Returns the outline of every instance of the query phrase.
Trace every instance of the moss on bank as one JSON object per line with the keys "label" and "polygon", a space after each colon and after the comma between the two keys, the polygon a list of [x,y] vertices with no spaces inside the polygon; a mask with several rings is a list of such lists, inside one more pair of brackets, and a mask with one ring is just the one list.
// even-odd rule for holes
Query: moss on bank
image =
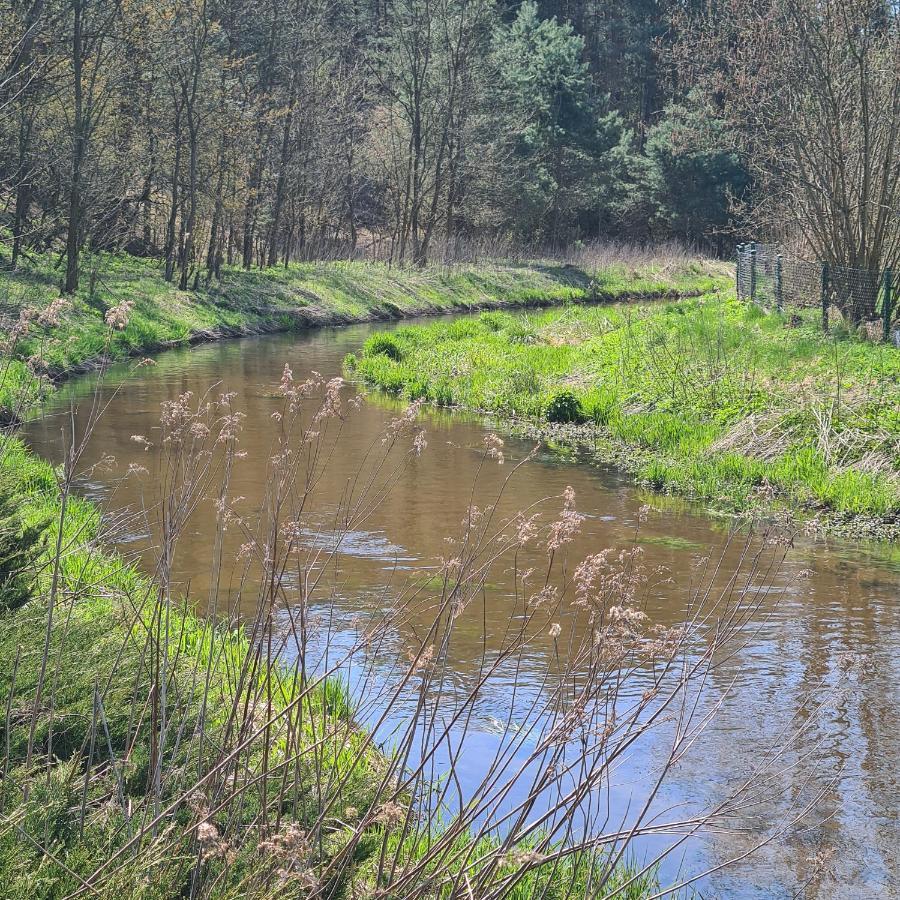
{"label": "moss on bank", "polygon": [[[723,281],[723,270],[708,262],[684,260],[605,265],[600,272],[554,262],[497,262],[469,267],[409,269],[391,268],[379,263],[341,262],[294,264],[286,268],[247,271],[227,267],[220,282],[200,283],[196,290],[183,292],[164,280],[159,262],[120,254],[101,253],[91,259],[80,290],[60,315],[58,324],[42,326],[36,320],[27,335],[14,339],[6,377],[0,379],[0,408],[9,420],[22,404],[23,391],[35,398],[42,389],[32,372],[53,379],[89,368],[102,358],[122,359],[192,342],[253,333],[508,306],[542,305],[630,296],[659,297],[702,292]],[[53,256],[36,257],[18,271],[0,273],[0,290],[7,336],[21,308],[44,309],[59,295],[60,272]],[[123,302],[133,303],[127,326],[110,337],[103,317],[108,309]],[[6,252],[0,243],[0,270]]]}
{"label": "moss on bank", "polygon": [[389,348],[377,334],[346,364],[353,375],[384,390],[449,406],[458,405],[503,416],[520,428],[560,443],[586,445],[602,459],[617,461],[653,486],[742,511],[785,503],[836,528],[896,538],[900,498],[900,353],[887,345],[874,345],[851,334],[823,336],[813,321],[798,323],[737,301],[724,292],[703,297],[665,305],[566,309],[527,315],[487,313],[476,319],[402,328],[392,333]]}

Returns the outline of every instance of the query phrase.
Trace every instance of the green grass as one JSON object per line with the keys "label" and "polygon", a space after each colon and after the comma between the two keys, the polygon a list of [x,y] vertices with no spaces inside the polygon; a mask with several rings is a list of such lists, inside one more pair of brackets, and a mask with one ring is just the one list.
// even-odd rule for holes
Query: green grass
{"label": "green grass", "polygon": [[[161,263],[122,254],[99,253],[86,261],[81,287],[58,326],[44,327],[33,321],[29,334],[15,341],[5,356],[15,360],[15,369],[2,379],[0,409],[9,413],[22,406],[23,388],[34,400],[46,386],[23,365],[27,359],[38,376],[58,377],[105,357],[120,359],[183,344],[198,335],[234,334],[356,322],[502,306],[545,305],[629,295],[659,296],[708,290],[723,279],[721,268],[701,261],[645,263],[638,266],[609,265],[601,272],[588,271],[556,262],[510,263],[499,262],[462,268],[393,269],[378,263],[348,262],[310,263],[247,272],[237,268],[226,268],[221,281],[201,282],[197,290],[181,291],[163,279]],[[7,331],[17,310],[28,307],[41,311],[57,298],[62,275],[56,255],[33,256],[18,272],[0,271],[0,303],[7,308]],[[110,332],[104,321],[105,311],[123,301],[134,303],[126,328]],[[9,251],[0,242],[0,270]]]}
{"label": "green grass", "polygon": [[725,291],[694,299],[642,306],[568,307],[547,312],[520,314],[489,312],[473,318],[397,329],[390,335],[390,353],[383,337],[375,336],[345,362],[351,375],[383,390],[409,398],[483,411],[534,424],[548,436],[596,444],[600,456],[621,461],[649,485],[740,510],[774,500],[845,523],[888,530],[900,511],[900,352],[887,345],[870,343],[851,334],[823,336],[812,317],[795,328],[783,317],[737,301]]}
{"label": "green grass", "polygon": [[0,426],[12,424],[19,420],[45,396],[50,386],[45,380],[35,376],[25,363],[19,359],[6,356],[0,363],[2,370],[0,377]]}
{"label": "green grass", "polygon": [[[144,714],[151,685],[146,647],[157,588],[150,579],[103,546],[99,510],[89,502],[70,495],[63,517],[55,471],[16,440],[5,436],[0,449],[0,658],[0,694],[8,708],[0,737],[6,761],[0,791],[0,883],[9,898],[56,898],[72,892],[135,833],[135,823],[154,813],[148,792],[151,730]],[[637,295],[660,296],[706,290],[721,280],[721,272],[701,263],[609,267],[593,273],[556,263],[496,264],[452,270],[401,270],[361,263],[304,264],[257,273],[228,269],[222,281],[183,293],[163,280],[158,262],[100,253],[90,261],[79,293],[69,300],[58,321],[41,321],[37,314],[57,299],[61,272],[52,256],[33,257],[21,271],[0,274],[0,301],[6,346],[0,371],[0,411],[6,423],[22,419],[58,378],[105,358],[122,359],[205,337],[493,307],[550,304]],[[170,696],[177,698],[181,741],[169,751],[163,806],[174,799],[206,765],[236,703],[271,690],[276,713],[295,701],[301,686],[287,670],[256,670],[250,686],[236,681],[252,650],[243,630],[198,618],[186,604],[174,604],[164,630]],[[325,799],[336,808],[369,809],[386,758],[372,749],[361,750],[368,736],[352,720],[354,704],[343,683],[331,679],[306,696],[300,740],[316,747],[317,771],[299,762],[293,771],[299,799],[289,813],[304,828],[322,812],[322,771],[342,795]],[[158,844],[144,840],[140,854],[102,886],[106,896],[165,897],[186,895],[197,846],[178,832],[195,820],[183,805],[170,818]],[[509,896],[561,896],[554,884],[584,889],[593,870],[582,854],[532,871],[510,888]],[[239,896],[267,864],[252,841],[220,868],[215,896]],[[386,836],[382,826],[372,823],[354,855],[356,888],[374,891],[375,858]],[[316,857],[322,868],[354,836],[352,826],[332,826]],[[35,760],[26,765],[32,707],[48,636],[48,682],[34,722]],[[251,833],[262,803],[243,802],[230,829]],[[402,354],[389,338],[377,337],[367,346],[367,355],[395,363]],[[56,613],[48,633],[49,598],[57,537],[61,547]],[[105,311],[123,301],[133,304],[125,329],[107,327]],[[653,877],[643,877],[621,890],[622,897],[643,897],[655,884]],[[246,748],[244,768],[252,772],[263,752],[260,741]],[[33,309],[26,334],[11,333],[22,309]],[[412,840],[400,857],[414,862],[428,848]],[[268,749],[275,763],[290,751],[278,737]],[[101,735],[93,770],[86,758],[92,735]],[[617,886],[629,881],[631,869],[620,865],[612,875]],[[466,833],[459,835],[460,865],[474,840]],[[95,691],[103,696],[103,730],[98,733]],[[340,730],[342,741],[322,744],[322,730]],[[209,669],[212,692],[203,702],[200,688]],[[507,878],[515,869],[501,866],[488,880]],[[202,708],[205,740],[196,740]],[[336,885],[334,897],[348,896],[349,887]],[[475,855],[497,847],[492,837]]]}
{"label": "green grass", "polygon": [[[640,868],[629,859],[611,869],[604,865],[602,852],[594,861],[587,856],[569,857],[563,855],[555,861],[527,871],[522,878],[515,878],[518,866],[516,855],[537,849],[546,856],[561,849],[561,845],[538,835],[521,844],[510,855],[509,863],[501,863],[491,877],[494,884],[508,880],[502,895],[507,900],[573,900],[581,897],[608,896],[623,900],[640,900],[657,892],[660,886],[654,869],[639,875]],[[497,837],[483,837],[474,841],[468,833],[463,833],[445,852],[451,858],[458,857],[460,861],[487,856],[499,846]],[[392,855],[400,846],[402,858],[421,859],[427,854],[429,842],[426,833],[403,838],[397,831],[387,836],[386,848]],[[432,896],[439,900],[449,900],[461,894],[459,884],[452,893],[449,885],[422,896]],[[376,859],[373,853],[360,873],[373,879]],[[478,869],[474,865],[468,873],[470,883],[477,883]],[[602,880],[603,889],[597,889]],[[462,896],[472,896],[468,891]]]}
{"label": "green grass", "polygon": [[[136,823],[154,812],[147,788],[151,733],[144,712],[151,684],[145,651],[155,584],[102,544],[100,512],[89,502],[70,495],[63,518],[55,471],[16,440],[5,436],[0,451],[0,658],[0,694],[8,708],[0,737],[6,761],[0,792],[0,883],[10,898],[65,897],[132,837]],[[262,272],[227,269],[222,281],[183,293],[163,280],[158,262],[100,253],[88,262],[82,288],[53,323],[31,317],[27,334],[10,336],[21,309],[44,310],[57,298],[61,274],[54,256],[33,257],[21,271],[0,274],[0,301],[6,345],[0,375],[0,411],[6,423],[22,418],[52,387],[53,380],[104,358],[121,359],[204,337],[492,307],[549,304],[636,295],[657,296],[702,291],[721,281],[721,272],[702,263],[608,267],[597,273],[555,263],[497,264],[453,270],[401,270],[361,263],[306,264]],[[170,752],[164,806],[206,766],[201,754],[213,752],[229,711],[246,695],[271,689],[275,710],[286,709],[300,690],[292,675],[278,668],[258,672],[242,689],[235,680],[252,650],[244,631],[198,618],[187,605],[174,605],[164,631],[170,695],[177,698],[183,740]],[[330,679],[306,697],[303,740],[317,746],[318,771],[298,763],[293,773],[300,801],[290,812],[303,827],[322,811],[320,773],[342,793],[331,805],[367,811],[386,759],[371,749],[352,763],[367,736],[352,720],[353,702],[342,683]],[[102,886],[106,896],[165,897],[186,895],[197,848],[190,838],[170,840],[195,818],[184,806],[172,815],[158,843],[144,841],[139,855]],[[550,882],[583,888],[590,872],[582,855],[529,873],[508,896],[558,895]],[[49,684],[34,722],[35,765],[26,766],[29,724],[48,631],[48,599],[61,517],[58,598],[48,643]],[[219,872],[215,896],[244,896],[242,887],[265,863],[252,840]],[[373,891],[374,858],[386,835],[373,823],[355,853],[356,888]],[[317,851],[322,867],[354,835],[352,827],[333,827]],[[98,735],[95,690],[103,694],[103,728],[94,771],[86,760],[91,734]],[[122,331],[106,326],[105,311],[124,300],[134,305]],[[249,829],[262,806],[243,803],[231,830]],[[400,355],[388,339],[374,339],[368,353],[388,361]],[[656,882],[645,876],[621,891],[623,897],[643,897]],[[245,750],[245,769],[256,767],[263,749],[255,742]],[[199,673],[211,672],[212,694],[201,704]],[[341,728],[340,744],[321,744],[322,730]],[[400,855],[414,861],[425,849],[412,842]],[[275,762],[289,752],[281,740],[269,748]],[[612,877],[621,885],[632,876],[624,865]],[[207,741],[196,741],[202,707]],[[337,884],[334,897],[349,896],[349,888]],[[459,848],[467,850],[472,838],[462,833]],[[308,729],[318,721],[318,742]],[[508,876],[503,866],[492,879]]]}

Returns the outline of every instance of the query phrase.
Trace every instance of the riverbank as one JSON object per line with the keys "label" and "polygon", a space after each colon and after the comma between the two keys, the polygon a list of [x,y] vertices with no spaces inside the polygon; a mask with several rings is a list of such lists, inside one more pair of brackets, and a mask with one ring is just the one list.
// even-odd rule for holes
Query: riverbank
{"label": "riverbank", "polygon": [[[114,706],[118,711],[117,715],[125,715],[124,710],[129,710],[128,715],[139,719],[142,710],[148,709],[147,699],[150,695],[149,691],[136,699],[134,693],[129,693],[122,682],[112,682],[122,689],[120,694],[111,696],[107,703],[106,694],[101,694],[104,699],[102,710],[103,715],[99,714],[95,717],[90,700],[94,687],[91,675],[91,670],[98,667],[94,654],[94,644],[102,646],[105,640],[106,630],[109,626],[109,616],[115,613],[115,606],[110,612],[97,617],[94,633],[84,634],[84,642],[88,650],[68,653],[63,652],[57,653],[58,642],[55,636],[52,641],[51,667],[52,671],[58,671],[61,679],[73,677],[80,680],[86,689],[81,691],[82,698],[87,700],[74,715],[80,715],[85,723],[98,722],[96,729],[88,725],[87,748],[82,754],[82,760],[91,754],[90,741],[90,733],[96,734],[95,749],[105,741],[104,725],[102,719],[104,715],[108,715],[109,708]],[[78,759],[71,763],[75,773],[70,779],[70,783],[67,788],[69,792],[67,803],[71,812],[68,819],[63,819],[61,828],[57,829],[54,822],[49,827],[38,811],[29,812],[28,816],[35,815],[30,821],[36,822],[36,829],[29,835],[42,846],[49,847],[62,862],[72,868],[67,854],[71,853],[76,860],[82,854],[88,854],[93,861],[103,860],[103,850],[96,846],[83,847],[77,840],[79,814],[73,811],[80,810],[82,800],[77,788],[84,786],[83,769],[78,769]],[[396,831],[390,831],[385,827],[386,823],[401,812],[393,808],[389,808],[383,811],[378,807],[372,810],[373,815],[380,816],[384,820],[371,823],[363,829],[361,855],[364,859],[358,867],[353,863],[351,881],[356,878],[351,890],[355,893],[365,892],[372,883],[372,872],[378,868],[380,858],[385,855],[383,848],[386,841],[389,845],[387,851],[388,864],[390,868],[392,855],[398,844],[403,844],[403,837]],[[94,600],[103,601],[106,590],[101,573],[89,567],[85,567],[85,576],[80,579],[76,578],[66,591],[64,598],[66,602],[56,608],[64,612],[62,618],[57,620],[59,631],[55,633],[60,635],[60,640],[65,642],[69,639],[65,636],[75,634],[74,629],[80,609],[66,604],[70,600],[79,603],[91,604]],[[153,874],[157,868],[170,863],[181,865],[184,859],[189,858],[196,860],[198,852],[206,852],[203,846],[189,841],[176,845],[174,858],[170,860],[160,852],[152,841],[148,841],[145,845],[147,852],[142,854],[142,861],[149,860],[147,866]],[[40,646],[45,632],[41,629],[46,623],[39,604],[46,593],[46,587],[35,594],[31,607],[34,617],[34,627],[23,633],[26,637],[14,643],[29,646],[35,662],[40,659]],[[134,659],[132,652],[136,651],[137,665],[140,666],[140,648],[147,645],[140,625],[135,638],[131,640],[127,631],[124,636],[130,638],[126,646],[118,636],[110,640],[106,646],[106,650],[114,661],[122,658],[121,646],[130,648],[128,654],[129,659],[124,661],[123,667],[126,671]],[[346,822],[346,811],[338,807],[332,810],[337,816],[328,818],[327,827],[321,835],[325,846],[326,853],[316,861],[324,863],[327,870],[328,861],[334,859],[334,853],[339,852],[339,848],[335,850],[331,841],[336,835],[338,845],[344,834],[349,836],[350,832],[342,827],[335,827],[334,817]],[[97,797],[91,795],[85,819],[92,824],[103,815],[108,814],[104,801],[115,800],[118,790],[116,778],[106,780],[106,793]],[[187,684],[179,683],[174,674],[172,679],[173,691],[172,699],[177,708],[180,696],[188,696],[189,688],[196,676],[197,665],[186,651],[192,645],[187,642],[187,648],[177,651],[186,662],[185,677]],[[145,422],[137,427],[131,426],[131,419],[121,419],[110,415],[110,421],[116,422],[127,443],[129,434],[136,430],[141,431],[156,440],[156,435],[148,430]],[[33,696],[23,689],[20,695],[15,696],[12,706],[18,716],[27,715],[33,704]],[[223,836],[223,831],[219,830],[220,826],[234,826],[234,833],[243,833],[247,822],[230,815],[213,820],[220,838]],[[89,781],[89,787],[93,788],[94,784],[103,784],[102,775],[110,757],[109,753],[105,756],[96,756],[98,763]],[[567,894],[570,882],[569,873],[561,872],[558,864],[555,860],[549,874],[553,885],[565,884]],[[170,823],[174,820],[176,829],[187,818],[189,828],[198,821],[189,817],[195,813],[193,807],[186,802],[179,812],[179,816],[173,816]],[[254,383],[273,384],[281,374],[280,363],[283,359],[279,358],[279,364],[275,369],[269,370],[265,378],[260,378],[259,370],[255,370]],[[255,775],[245,776],[243,766],[237,775],[238,785],[241,789],[253,790],[255,778],[260,774],[258,770]],[[339,360],[344,351],[343,348],[334,355],[330,366],[323,367],[316,365],[311,366],[327,373],[326,378],[338,373],[339,369]],[[269,841],[259,830],[251,830],[256,823],[251,820],[251,829],[247,830],[246,844],[250,849],[255,842],[262,843]],[[465,858],[469,851],[465,844],[465,837],[459,837],[455,846],[449,848],[446,841],[442,846],[450,853]],[[255,430],[269,435],[270,422],[275,421],[269,417],[269,410],[267,406],[263,411]],[[238,344],[220,348],[227,354],[232,354],[232,359],[247,351],[248,347]],[[528,896],[544,895],[543,882],[538,889],[520,882],[523,895]],[[245,872],[252,872],[255,865],[259,865],[251,851],[241,859],[241,865],[247,865]],[[46,770],[42,768],[37,770],[31,782],[35,787],[44,784],[48,779]],[[53,850],[57,845],[48,844],[43,836],[49,831],[54,836],[62,834],[61,850]],[[138,866],[132,866],[128,873],[136,883],[148,874]],[[40,892],[28,884],[17,884],[17,890],[21,888],[22,895],[32,896],[40,896]],[[301,380],[308,376],[311,360],[298,349],[298,356],[305,356],[306,369],[295,370]],[[202,393],[195,384],[181,380],[176,377],[172,383],[181,385],[180,390],[193,389],[198,393]],[[168,357],[170,375],[178,365],[178,360],[185,360],[185,353]],[[136,790],[137,801],[132,800],[139,810],[139,817],[149,801]],[[118,836],[101,835],[101,843],[106,840],[106,846],[111,846],[114,852],[122,845],[114,843]],[[344,733],[342,723],[349,720],[339,714],[336,718],[336,737],[340,738]],[[117,452],[111,443],[100,439],[95,435],[93,443],[98,444],[106,450]],[[642,892],[633,883],[632,890],[621,890],[620,896],[642,896]],[[396,655],[400,660],[405,662],[408,645],[401,642]],[[214,639],[210,637],[210,644],[218,647],[222,638],[229,632],[218,630]],[[225,846],[223,852],[234,851],[233,837],[229,834],[224,840]],[[292,820],[286,819],[283,833],[278,839],[286,838],[296,833],[288,831]],[[104,672],[114,672],[114,663],[100,663],[99,669]],[[404,853],[408,848],[411,857],[416,849],[415,843],[420,832],[415,832],[411,840],[413,846],[404,849]],[[183,730],[179,727],[173,730],[173,734],[193,734],[189,724]],[[423,851],[432,854],[432,860],[441,855],[441,850],[430,847]],[[47,473],[51,476],[43,482],[48,491],[51,487],[55,487],[55,481],[52,477],[52,473]],[[173,616],[176,626],[174,632],[169,631],[163,632],[164,636],[173,634],[177,638],[181,627]],[[262,465],[266,457],[251,453],[251,459],[256,459],[256,465]],[[14,499],[10,505],[17,511],[25,507],[18,499]],[[182,646],[180,639],[172,640],[167,637],[165,639],[173,648]],[[38,866],[43,858],[42,852],[36,848],[34,858]],[[128,606],[125,606],[125,610],[120,619],[127,625],[129,621]],[[309,743],[310,753],[315,753],[317,747],[322,745],[314,740]],[[218,866],[218,856],[205,861],[206,866]],[[310,806],[318,801],[308,793],[304,794],[301,790],[301,795],[310,801]],[[90,470],[96,460],[92,459],[85,461],[83,468]],[[17,465],[13,466],[14,472],[27,471],[27,466]],[[59,512],[58,504],[48,517],[53,521]],[[331,340],[334,332],[327,332],[321,336],[323,340]],[[127,894],[130,888],[130,883],[122,882],[122,891]],[[66,546],[62,559],[68,559],[71,548]],[[224,703],[233,705],[233,698],[225,694]],[[296,872],[298,877],[307,877],[308,869]],[[50,558],[45,557],[41,567],[46,571]],[[144,451],[139,449],[135,456],[138,462]],[[487,850],[482,843],[476,852],[480,853]],[[186,863],[181,870],[182,874],[189,871]],[[102,881],[104,891],[107,884],[117,884],[113,882]],[[307,823],[305,819],[300,826],[305,832]],[[523,859],[529,859],[531,854],[527,852],[522,855]],[[212,845],[208,848],[214,852],[218,852],[217,847]],[[507,869],[501,868],[497,874],[502,876]],[[114,802],[111,806],[111,813],[117,812]],[[145,681],[140,687],[146,691],[148,686]],[[205,388],[215,376],[203,383]],[[15,657],[15,648],[9,647],[13,657]],[[266,896],[260,889],[256,896]],[[155,410],[158,404],[152,401],[151,406]],[[250,346],[266,342],[253,341]],[[84,531],[85,538],[90,537],[90,532]],[[402,873],[406,860],[400,863]],[[58,877],[69,877],[64,871]],[[129,598],[125,595],[124,602],[130,604]],[[97,475],[101,480],[105,480],[107,476]],[[552,897],[554,892],[550,890],[546,895]],[[24,820],[26,815],[15,812]],[[475,443],[480,445],[480,433]],[[159,374],[165,379],[165,373],[160,370]],[[205,597],[206,591],[201,589],[200,593]],[[127,821],[121,828],[129,828]],[[185,884],[181,882],[180,887],[186,890]],[[30,480],[40,482],[40,479],[32,478]],[[203,872],[209,872],[211,868],[205,868]],[[482,896],[481,892],[476,890],[476,895]],[[290,445],[299,447],[299,442]],[[79,568],[77,566],[74,573],[78,574]],[[237,658],[246,658],[242,653]],[[105,688],[105,683],[101,681],[101,687]],[[170,883],[175,884],[178,879],[176,878]],[[74,676],[69,675],[70,671],[74,671]],[[119,818],[116,822],[121,823],[123,819]],[[126,793],[126,801],[131,798]],[[121,496],[117,495],[117,499],[121,501]],[[85,869],[91,869],[88,863]],[[48,894],[52,895],[51,891],[48,887]],[[66,774],[62,771],[61,779]],[[129,460],[134,457],[126,455]],[[146,815],[142,821],[147,822]],[[85,889],[84,894],[91,893]],[[186,356],[193,358],[192,353]],[[69,837],[74,833],[76,838]],[[251,403],[252,407],[259,403]],[[358,811],[360,807],[352,807]],[[407,892],[411,886],[407,884]],[[93,595],[96,589],[98,595]],[[33,673],[30,677],[33,683]],[[84,746],[84,736],[81,744]],[[44,866],[50,866],[45,861]],[[160,889],[157,895],[163,893]],[[65,722],[71,721],[66,717]],[[214,543],[211,538],[209,544]],[[249,891],[243,895],[250,895]],[[125,386],[124,393],[128,392]],[[579,895],[576,889],[575,896]],[[139,672],[134,675],[136,679]],[[135,821],[133,816],[131,822]],[[289,782],[293,782],[292,777]]]}
{"label": "riverbank", "polygon": [[[0,693],[6,700],[0,834],[0,877],[10,897],[53,897],[77,893],[179,896],[202,877],[205,896],[263,896],[329,879],[331,896],[351,896],[382,881],[386,847],[396,864],[432,869],[427,854],[438,854],[445,877],[460,878],[440,847],[492,884],[512,877],[522,890],[554,897],[556,883],[580,884],[605,866],[579,853],[539,866],[533,850],[501,852],[500,843],[458,831],[426,843],[393,832],[404,798],[384,775],[391,763],[354,719],[352,700],[338,681],[310,682],[263,659],[242,628],[201,619],[103,544],[99,509],[62,488],[52,467],[7,435],[0,449],[0,653],[10,664],[0,672]],[[229,269],[222,282],[181,293],[162,279],[156,263],[105,254],[77,297],[58,298],[58,273],[47,256],[4,278],[3,326],[7,348],[0,373],[0,402],[6,422],[22,419],[59,380],[110,361],[186,344],[246,334],[464,310],[697,293],[721,279],[721,270],[701,262],[652,260],[589,271],[557,263],[501,264],[452,270],[392,270],[382,266],[336,263],[248,273]],[[643,897],[654,883],[617,862],[608,884],[623,884],[622,896]],[[277,822],[267,821],[273,791]]]}
{"label": "riverbank", "polygon": [[[60,272],[54,255],[33,258],[17,272],[0,272],[3,297],[1,330],[7,334],[7,351],[0,386],[0,412],[7,422],[22,417],[24,409],[61,379],[96,367],[104,361],[144,355],[173,347],[234,336],[473,310],[632,298],[663,298],[698,294],[724,282],[728,276],[720,264],[677,256],[655,256],[650,251],[616,260],[614,256],[576,266],[555,261],[497,262],[449,268],[399,269],[376,263],[350,262],[309,263],[257,271],[225,268],[222,279],[185,292],[163,279],[160,262],[118,254],[96,254],[77,294],[52,308],[59,295]],[[110,310],[129,303],[127,326],[110,331],[105,320]],[[16,323],[23,310],[30,310],[27,333],[17,333]],[[0,268],[6,252],[0,243]]]}
{"label": "riverbank", "polygon": [[[259,802],[244,794],[265,767],[279,773],[298,745],[320,748],[318,775],[334,786],[318,797],[320,808],[353,806],[366,811],[386,761],[352,720],[350,699],[339,681],[302,682],[285,668],[249,666],[253,651],[243,630],[198,619],[185,602],[163,600],[156,584],[102,544],[100,511],[88,501],[69,495],[63,507],[54,470],[14,440],[5,440],[0,457],[2,508],[3,609],[0,613],[0,691],[7,705],[1,742],[4,748],[0,803],[0,882],[9,898],[61,897],[76,893],[111,859],[118,862],[87,894],[160,897],[181,896],[201,862],[221,871],[221,895],[239,888],[242,881],[270,880],[279,856],[261,857],[254,841],[226,843],[222,820],[235,815],[247,830],[259,834]],[[278,723],[289,714],[295,724],[294,747],[270,736],[265,721]],[[299,828],[301,803],[286,811],[276,834]],[[240,789],[217,806],[217,792],[240,772]],[[287,887],[299,872],[280,879]]]}
{"label": "riverbank", "polygon": [[[29,898],[86,894],[179,897],[203,881],[197,896],[272,896],[327,883],[329,896],[350,897],[386,881],[385,867],[442,872],[443,879],[460,879],[460,865],[490,886],[509,878],[530,895],[557,896],[556,884],[579,885],[600,870],[630,898],[645,897],[654,882],[616,862],[613,871],[580,852],[540,865],[540,835],[512,853],[495,841],[457,827],[447,835],[428,820],[400,833],[415,820],[397,783],[398,768],[355,721],[353,701],[339,681],[310,682],[260,656],[262,646],[239,627],[204,620],[104,545],[99,509],[60,487],[57,472],[8,435],[0,448],[0,653],[9,663],[0,673],[0,695],[6,699],[0,830],[0,878],[10,898]],[[18,418],[59,378],[89,368],[98,360],[142,355],[156,348],[244,333],[304,327],[312,322],[308,308],[282,298],[277,315],[245,294],[240,302],[195,297],[175,305],[167,288],[142,296],[134,284],[105,306],[86,296],[59,304],[41,280],[37,289],[16,294],[15,316],[9,315],[10,347],[0,378]],[[376,304],[349,310],[334,301],[322,321],[445,310],[412,292],[400,313]],[[573,291],[559,274],[559,294],[457,294],[447,307],[501,303],[544,303]]]}
{"label": "riverbank", "polygon": [[582,448],[599,460],[616,463],[656,489],[678,493],[728,511],[755,516],[791,515],[823,530],[887,540],[900,538],[900,353],[887,345],[872,344],[853,336],[823,337],[812,319],[796,321],[737,302],[727,291],[673,304],[619,308],[569,308],[530,315],[488,313],[472,320],[403,328],[370,338],[360,355],[346,360],[351,375],[383,390],[448,406],[459,406],[497,416],[511,428],[561,446]]}
{"label": "riverbank", "polygon": [[493,887],[509,880],[523,896],[544,896],[553,900],[586,895],[588,879],[600,877],[627,900],[640,900],[657,890],[655,878],[616,861],[612,870],[594,853],[559,854],[536,833],[523,846],[458,828],[453,818],[417,821],[397,762],[356,722],[354,701],[341,681],[271,663],[240,626],[197,618],[187,600],[166,597],[158,584],[104,546],[99,508],[71,494],[62,499],[54,470],[14,439],[6,439],[0,453],[0,641],[0,695],[5,701],[0,788],[0,881],[9,900],[88,895],[168,898],[196,891],[196,897],[267,897],[324,892],[338,899],[370,894],[396,876],[415,897],[416,880],[437,871],[447,888],[465,874]]}

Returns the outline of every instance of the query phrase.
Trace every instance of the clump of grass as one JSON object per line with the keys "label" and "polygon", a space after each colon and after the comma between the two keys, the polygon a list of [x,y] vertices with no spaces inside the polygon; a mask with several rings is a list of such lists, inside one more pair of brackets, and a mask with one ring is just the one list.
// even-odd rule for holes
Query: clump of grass
{"label": "clump of grass", "polygon": [[394,337],[388,333],[379,332],[368,338],[363,347],[363,353],[368,356],[382,355],[395,362],[400,362],[402,359],[402,352],[399,345]]}
{"label": "clump of grass", "polygon": [[46,395],[48,391],[47,382],[32,372],[25,363],[18,359],[7,356],[2,364],[6,370],[0,380],[0,427],[14,425],[27,415]]}
{"label": "clump of grass", "polygon": [[36,562],[44,547],[45,532],[49,524],[49,518],[40,516],[24,516],[22,507],[26,497],[21,479],[0,471],[0,611],[16,610],[29,599],[33,592]]}
{"label": "clump of grass", "polygon": [[[391,337],[400,350],[396,358],[384,361],[365,351],[353,361],[353,375],[391,393],[515,417],[538,426],[589,422],[613,440],[608,455],[623,460],[649,484],[740,509],[775,498],[804,509],[890,520],[900,509],[900,352],[849,337],[823,336],[811,317],[792,328],[780,315],[738,302],[727,294],[711,294],[702,298],[648,306],[568,308],[539,314],[497,314],[459,322],[400,328]],[[570,437],[594,444],[598,433],[590,428]]]}
{"label": "clump of grass", "polygon": [[573,423],[577,424],[583,422],[585,417],[580,400],[571,390],[559,390],[547,402],[545,414],[547,422],[567,424]]}

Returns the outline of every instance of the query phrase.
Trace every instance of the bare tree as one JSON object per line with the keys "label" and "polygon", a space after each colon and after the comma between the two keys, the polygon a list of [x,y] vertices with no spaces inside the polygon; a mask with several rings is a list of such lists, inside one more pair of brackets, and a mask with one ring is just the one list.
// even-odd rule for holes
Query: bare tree
{"label": "bare tree", "polygon": [[114,29],[119,16],[119,2],[99,3],[89,15],[86,0],[73,0],[72,6],[70,55],[72,86],[72,99],[70,124],[71,148],[66,241],[66,270],[64,286],[65,293],[73,293],[78,287],[80,254],[84,239],[84,213],[85,175],[91,139],[104,113],[112,91],[113,58],[115,54]]}
{"label": "bare tree", "polygon": [[766,0],[749,4],[731,0],[712,0],[690,30],[682,48],[681,66],[684,79],[702,82],[723,108],[758,185],[758,201],[752,211],[752,222],[777,237],[798,239],[816,257],[831,264],[873,271],[900,263],[900,9],[884,0]]}
{"label": "bare tree", "polygon": [[388,199],[387,208],[392,218],[392,255],[403,261],[409,257],[416,265],[424,264],[438,224],[450,218],[460,190],[457,178],[462,155],[467,108],[472,102],[472,69],[487,36],[486,23],[487,5],[478,0],[441,0],[435,3],[418,0],[399,0],[390,8],[390,31],[381,54],[379,72],[379,90],[386,99],[374,130],[376,140],[373,157],[380,168]]}

